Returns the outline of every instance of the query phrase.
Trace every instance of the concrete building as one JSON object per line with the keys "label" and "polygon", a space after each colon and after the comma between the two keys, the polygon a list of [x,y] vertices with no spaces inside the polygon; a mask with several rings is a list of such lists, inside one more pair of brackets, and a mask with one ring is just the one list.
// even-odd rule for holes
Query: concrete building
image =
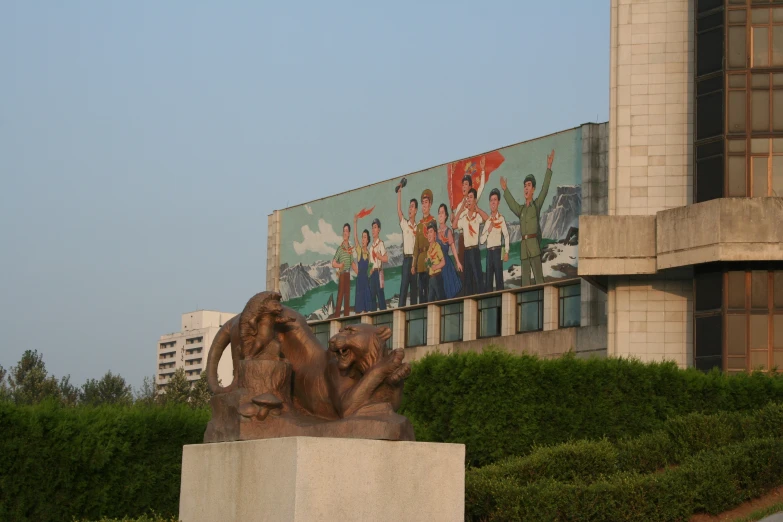
{"label": "concrete building", "polygon": [[584,217],[580,224],[580,274],[604,282],[608,291],[608,326],[607,353],[611,356],[635,356],[645,360],[669,359],[705,370],[716,366],[727,372],[783,367],[783,198],[783,65],[783,7],[744,0],[611,0],[611,46],[608,215]]}
{"label": "concrete building", "polygon": [[[182,314],[181,319],[181,331],[162,335],[159,339],[157,345],[157,354],[158,364],[156,378],[156,384],[159,390],[164,390],[171,377],[178,368],[183,368],[189,381],[198,380],[201,374],[206,368],[207,357],[214,338],[221,326],[237,314],[204,310],[199,310]],[[226,350],[220,360],[218,368],[218,377],[225,386],[232,381],[232,364],[230,354],[230,350]]]}
{"label": "concrete building", "polygon": [[[405,347],[412,361],[432,351],[457,352],[497,344],[513,352],[555,356],[571,350],[578,354],[635,357],[645,361],[673,360],[682,367],[719,368],[730,373],[783,366],[783,34],[783,4],[745,0],[610,0],[610,119],[608,124],[581,125],[579,136],[581,186],[576,272],[497,292],[419,304],[393,301],[386,311],[345,310],[341,319],[340,293],[308,316],[316,335],[324,341],[348,323],[361,322],[390,326],[392,347]],[[330,252],[341,240],[331,224],[321,219],[319,230],[311,230],[296,206],[269,215],[267,267],[267,289],[280,291],[297,306],[304,306],[317,287],[322,294],[338,287]],[[373,192],[368,187],[329,198],[334,204],[315,202],[300,206],[314,217],[363,197],[388,192],[395,182]],[[294,238],[295,254],[305,256],[311,247],[329,258],[306,265],[290,261],[291,219],[307,236]],[[465,160],[440,167],[451,183],[454,165],[475,164]],[[350,283],[348,297],[364,283]],[[329,243],[311,244],[315,239],[331,238]],[[419,198],[419,188],[404,198]],[[450,184],[448,198],[454,203]]]}

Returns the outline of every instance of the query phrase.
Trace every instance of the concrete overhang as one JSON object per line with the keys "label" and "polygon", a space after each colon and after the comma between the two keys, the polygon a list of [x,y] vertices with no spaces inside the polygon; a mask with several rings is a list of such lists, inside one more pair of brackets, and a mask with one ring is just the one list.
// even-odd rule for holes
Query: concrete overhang
{"label": "concrete overhang", "polygon": [[650,216],[580,216],[578,274],[583,276],[653,274],[661,270],[719,261],[783,261],[783,198],[765,198],[725,198],[662,211]]}

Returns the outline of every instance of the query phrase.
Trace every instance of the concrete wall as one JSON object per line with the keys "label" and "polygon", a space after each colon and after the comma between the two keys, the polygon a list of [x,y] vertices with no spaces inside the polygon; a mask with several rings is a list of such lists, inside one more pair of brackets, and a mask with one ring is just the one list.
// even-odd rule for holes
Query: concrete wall
{"label": "concrete wall", "polygon": [[580,235],[579,254],[580,260],[579,275],[588,275],[654,274],[656,270],[656,216],[643,216],[615,215],[613,216],[581,216],[580,221]]}
{"label": "concrete wall", "polygon": [[437,352],[446,354],[474,352],[481,353],[487,346],[493,346],[518,355],[524,354],[535,355],[544,358],[552,358],[561,356],[571,351],[582,357],[587,357],[592,355],[605,356],[606,352],[607,326],[581,327],[567,328],[498,337],[494,337],[451,343],[445,343],[405,349],[406,355],[405,359],[409,361],[419,360],[429,354]]}
{"label": "concrete wall", "polygon": [[611,0],[610,31],[610,84],[609,215],[650,215],[664,209],[687,205],[693,198],[693,160],[692,156],[693,132],[694,17],[693,0]]}
{"label": "concrete wall", "polygon": [[281,218],[280,211],[277,210],[268,216],[267,247],[266,272],[266,291],[279,291],[280,259],[280,240]]}

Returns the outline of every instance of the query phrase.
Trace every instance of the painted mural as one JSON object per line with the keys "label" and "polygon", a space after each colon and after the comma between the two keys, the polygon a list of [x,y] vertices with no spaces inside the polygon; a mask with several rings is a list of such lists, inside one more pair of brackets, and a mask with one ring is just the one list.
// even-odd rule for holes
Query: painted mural
{"label": "painted mural", "polygon": [[581,130],[577,128],[475,156],[281,211],[280,289],[284,302],[313,321],[515,288],[573,278],[577,275],[578,216],[581,212]]}

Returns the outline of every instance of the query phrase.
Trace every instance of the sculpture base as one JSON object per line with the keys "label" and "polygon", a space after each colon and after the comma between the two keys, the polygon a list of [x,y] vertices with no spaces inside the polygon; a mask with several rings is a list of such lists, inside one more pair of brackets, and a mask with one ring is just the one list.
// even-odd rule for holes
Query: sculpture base
{"label": "sculpture base", "polygon": [[221,521],[229,522],[338,520],[343,521],[464,521],[464,445],[329,438],[289,437],[285,438],[184,446],[179,519],[184,522]]}
{"label": "sculpture base", "polygon": [[205,433],[204,442],[210,443],[299,436],[308,437],[354,438],[399,441],[415,441],[414,432],[410,421],[405,417],[394,412],[388,403],[369,405],[364,407],[348,418],[330,421],[302,414],[286,407],[280,415],[270,415],[262,420],[255,418],[245,418],[238,413],[241,404],[247,402],[254,393],[248,393],[244,388],[233,392],[212,396],[211,403],[213,414]]}

